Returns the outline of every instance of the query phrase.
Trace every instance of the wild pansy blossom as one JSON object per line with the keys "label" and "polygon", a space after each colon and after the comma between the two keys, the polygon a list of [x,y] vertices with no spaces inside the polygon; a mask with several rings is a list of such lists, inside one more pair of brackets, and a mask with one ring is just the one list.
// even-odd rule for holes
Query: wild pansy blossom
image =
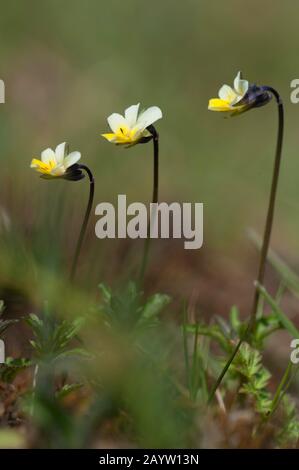
{"label": "wild pansy blossom", "polygon": [[234,115],[242,113],[250,109],[262,106],[266,104],[270,101],[272,96],[267,87],[259,86],[250,83],[242,78],[242,73],[239,71],[234,80],[234,84],[233,88],[226,84],[221,87],[218,93],[218,98],[214,98],[209,100],[208,110],[222,112]]}
{"label": "wild pansy blossom", "polygon": [[42,178],[49,179],[62,178],[75,181],[84,178],[84,175],[81,170],[79,165],[77,163],[81,157],[81,153],[78,151],[74,151],[68,154],[67,149],[67,145],[65,142],[58,145],[55,150],[48,148],[41,153],[41,159],[33,158],[30,166],[38,172]]}
{"label": "wild pansy blossom", "polygon": [[[136,144],[145,143],[153,141],[153,184],[152,203],[156,204],[158,200],[159,172],[159,135],[153,124],[163,116],[160,108],[156,106],[149,107],[148,109],[144,110],[139,113],[139,103],[126,108],[124,116],[115,112],[108,117],[108,123],[113,133],[106,133],[101,135],[110,142],[119,145],[130,147]],[[145,243],[144,248],[139,277],[139,283],[142,283],[147,263],[150,243],[150,227],[148,227],[148,235]]]}
{"label": "wild pansy blossom", "polygon": [[88,166],[76,163],[81,159],[81,154],[79,151],[75,151],[68,153],[68,147],[65,142],[58,145],[55,150],[48,148],[41,153],[41,159],[33,158],[30,166],[38,172],[43,179],[64,179],[74,181],[80,180],[84,178],[86,173],[89,180],[89,196],[84,218],[82,224],[73,260],[71,271],[71,281],[74,278],[82,245],[86,231],[92,208],[94,196],[94,186],[95,188],[94,178],[92,173]]}
{"label": "wild pansy blossom", "polygon": [[266,219],[258,269],[256,286],[250,315],[250,319],[247,325],[231,355],[226,363],[210,393],[209,402],[213,399],[217,390],[240,348],[244,340],[250,341],[252,333],[255,327],[260,295],[259,287],[264,284],[266,265],[270,242],[273,223],[277,189],[281,163],[284,127],[284,110],[282,100],[277,90],[270,86],[259,86],[242,79],[241,72],[239,72],[234,81],[234,89],[224,84],[219,91],[219,98],[210,99],[208,108],[213,111],[218,111],[228,113],[231,115],[239,114],[250,109],[262,106],[267,104],[273,96],[277,104],[278,116],[278,128],[276,144],[276,148],[268,208]]}
{"label": "wild pansy blossom", "polygon": [[110,142],[120,145],[132,146],[138,143],[145,143],[152,139],[152,134],[149,130],[148,127],[158,120],[162,118],[162,112],[160,108],[156,106],[153,106],[143,111],[138,115],[140,103],[131,106],[125,110],[125,115],[114,113],[109,116],[107,120],[112,132],[113,133],[106,133],[101,135]]}

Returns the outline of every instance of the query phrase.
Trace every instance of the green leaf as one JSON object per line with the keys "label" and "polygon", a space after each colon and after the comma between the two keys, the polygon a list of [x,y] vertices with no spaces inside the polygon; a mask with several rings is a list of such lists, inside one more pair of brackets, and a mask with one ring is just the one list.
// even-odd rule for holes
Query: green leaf
{"label": "green leaf", "polygon": [[233,328],[236,333],[239,333],[239,330],[242,324],[239,317],[239,311],[237,307],[235,306],[234,305],[231,309],[230,314],[230,322]]}
{"label": "green leaf", "polygon": [[103,283],[102,283],[98,286],[101,291],[103,298],[104,302],[108,304],[110,303],[112,295],[111,289],[108,287]]}
{"label": "green leaf", "polygon": [[10,319],[8,320],[3,320],[5,321],[0,320],[0,335],[6,331],[11,325],[16,323],[19,321],[15,319]]}
{"label": "green leaf", "polygon": [[298,330],[293,323],[283,312],[280,308],[275,301],[262,285],[258,283],[256,283],[258,289],[260,293],[271,307],[273,312],[277,317],[284,328],[295,338],[299,338],[299,332]]}
{"label": "green leaf", "polygon": [[32,361],[28,359],[24,358],[20,358],[14,359],[10,357],[8,357],[5,362],[2,366],[0,370],[0,377],[2,381],[6,383],[10,383],[13,382],[18,373],[31,366],[32,365]]}
{"label": "green leaf", "polygon": [[[9,326],[18,322],[18,320],[17,319],[13,319],[1,320],[0,318],[0,335],[5,332],[8,327],[9,329]],[[0,300],[0,317],[4,312],[5,308],[4,301],[2,300]]]}
{"label": "green leaf", "polygon": [[49,359],[54,359],[62,353],[64,353],[67,346],[77,335],[85,321],[84,317],[79,317],[72,321],[65,320],[58,322],[54,319],[41,319],[32,313],[26,320],[29,325],[32,329],[34,334],[34,339],[31,340],[30,343],[40,357],[46,357]]}
{"label": "green leaf", "polygon": [[142,318],[147,320],[152,318],[158,316],[165,307],[170,303],[171,299],[168,295],[162,294],[157,293],[150,297],[147,301],[142,311]]}
{"label": "green leaf", "polygon": [[207,336],[217,341],[224,351],[228,352],[232,352],[232,343],[230,339],[225,335],[219,325],[213,324],[208,326],[203,324],[196,325],[192,324],[186,324],[185,327],[186,331],[196,333],[196,328],[199,335]]}
{"label": "green leaf", "polygon": [[60,399],[64,398],[70,394],[71,393],[83,387],[83,383],[74,383],[72,384],[66,384],[60,389],[55,393],[56,398]]}
{"label": "green leaf", "polygon": [[[267,259],[272,266],[278,273],[281,277],[286,287],[297,296],[299,296],[299,277],[274,251],[270,249],[268,253]],[[254,244],[260,249],[262,245],[262,240],[260,236],[253,230],[249,230],[248,233],[249,237]]]}
{"label": "green leaf", "polygon": [[26,321],[31,328],[32,328],[35,333],[39,333],[41,330],[43,326],[43,321],[36,316],[38,315],[33,314],[29,314],[29,315],[26,319]]}
{"label": "green leaf", "polygon": [[257,412],[265,416],[269,413],[272,404],[271,395],[266,389],[268,385],[271,375],[267,369],[262,365],[262,357],[259,351],[253,348],[246,343],[243,343],[240,348],[239,353],[231,367],[231,372],[236,375],[240,374],[242,385],[240,392],[254,399],[255,407]]}
{"label": "green leaf", "polygon": [[282,409],[284,418],[284,422],[282,428],[279,432],[277,438],[278,436],[278,443],[281,445],[286,445],[291,446],[289,444],[296,445],[299,438],[299,422],[295,403],[290,396],[286,395],[282,398]]}
{"label": "green leaf", "polygon": [[89,359],[93,356],[92,355],[82,348],[74,348],[63,351],[56,356],[57,358],[58,359],[72,357],[77,356],[84,357]]}

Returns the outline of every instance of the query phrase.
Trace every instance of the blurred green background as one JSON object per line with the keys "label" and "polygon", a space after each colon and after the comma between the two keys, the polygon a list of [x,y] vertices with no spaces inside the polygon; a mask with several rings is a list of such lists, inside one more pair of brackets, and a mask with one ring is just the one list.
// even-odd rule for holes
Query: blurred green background
{"label": "blurred green background", "polygon": [[[204,202],[205,241],[201,251],[184,253],[182,243],[174,242],[163,262],[173,266],[175,274],[159,270],[173,289],[191,295],[193,286],[184,287],[174,257],[183,257],[182,265],[200,267],[218,262],[218,268],[211,268],[213,278],[222,261],[224,271],[237,269],[237,276],[255,272],[256,254],[245,234],[245,228],[252,227],[262,233],[268,198],[276,139],[277,117],[275,103],[233,119],[224,119],[222,115],[207,111],[208,98],[215,97],[222,83],[231,84],[239,69],[250,82],[270,85],[278,89],[285,103],[286,119],[285,141],[272,245],[297,267],[298,255],[299,105],[290,104],[290,81],[298,76],[298,6],[292,1],[265,0],[213,2],[197,0],[178,2],[171,0],[145,2],[138,0],[123,2],[48,0],[41,2],[29,0],[25,2],[8,2],[1,6],[0,26],[1,76],[6,85],[6,103],[0,106],[0,199],[2,218],[9,219],[15,238],[12,245],[3,249],[9,258],[22,254],[25,268],[30,257],[48,266],[59,258],[70,260],[87,198],[87,182],[72,184],[64,181],[52,182],[43,181],[29,168],[30,160],[48,146],[53,147],[63,141],[68,141],[71,149],[82,151],[82,161],[93,169],[97,182],[95,202],[116,201],[117,194],[127,194],[129,201],[148,201],[151,195],[152,175],[152,145],[137,146],[127,151],[109,144],[99,135],[108,129],[106,117],[113,112],[122,112],[127,106],[140,102],[142,106],[159,105],[165,116],[157,125],[161,138],[160,200]],[[81,278],[86,284],[90,271],[96,280],[131,270],[130,259],[122,260],[118,241],[103,242],[95,238],[93,216],[81,266]],[[2,257],[1,275],[5,282],[12,279],[23,262],[12,262],[13,268],[8,269]],[[171,245],[171,241],[162,242],[160,253]],[[127,250],[126,242],[122,240],[123,251]]]}
{"label": "blurred green background", "polygon": [[[69,270],[88,196],[88,182],[44,181],[30,167],[30,161],[46,148],[67,141],[71,150],[81,150],[83,162],[93,169],[96,179],[95,204],[104,201],[116,202],[118,194],[126,194],[129,201],[149,202],[152,191],[152,145],[138,145],[127,150],[109,144],[100,134],[108,131],[107,116],[139,102],[142,108],[157,104],[165,116],[156,124],[160,137],[160,201],[204,202],[204,246],[199,250],[184,250],[182,240],[155,240],[151,247],[151,258],[145,281],[145,295],[159,292],[170,294],[174,300],[163,315],[163,326],[147,339],[157,360],[152,371],[146,358],[140,362],[129,337],[128,345],[106,335],[106,330],[90,322],[88,345],[106,349],[108,355],[95,364],[94,377],[104,376],[104,392],[119,390],[130,404],[135,425],[149,434],[146,445],[181,445],[185,438],[176,421],[181,418],[169,397],[169,382],[159,375],[166,356],[174,370],[183,376],[183,352],[180,332],[182,299],[186,299],[190,321],[215,314],[227,316],[231,305],[238,304],[242,314],[248,313],[259,254],[246,235],[246,229],[251,226],[261,235],[267,208],[277,133],[277,113],[275,102],[237,117],[225,119],[222,114],[208,112],[208,99],[216,97],[221,84],[231,84],[239,69],[249,81],[276,87],[284,100],[286,114],[283,156],[272,241],[272,246],[295,271],[299,271],[298,239],[299,229],[299,107],[290,102],[290,82],[298,76],[299,5],[291,0],[237,1],[175,0],[129,1],[28,0],[23,2],[2,2],[0,14],[0,77],[6,84],[6,103],[0,105],[0,297],[6,302],[5,318],[19,318],[33,312],[41,315],[44,300],[48,300],[54,316],[88,316],[100,307],[98,284],[104,282],[113,286],[130,277],[134,279],[142,256],[143,242],[128,240],[97,240],[94,233],[96,217],[92,216],[80,260],[75,286],[68,284]],[[8,331],[7,353],[15,357],[32,355],[28,339],[33,334],[20,322]],[[289,336],[270,344],[268,361],[279,377],[288,361]],[[299,309],[291,294],[285,295],[283,308],[293,319]],[[268,268],[266,284],[271,293],[277,284],[277,276]],[[198,441],[198,431],[192,433],[187,422],[183,427]],[[169,330],[166,338],[161,334],[166,323]],[[61,428],[53,421],[54,434]]]}

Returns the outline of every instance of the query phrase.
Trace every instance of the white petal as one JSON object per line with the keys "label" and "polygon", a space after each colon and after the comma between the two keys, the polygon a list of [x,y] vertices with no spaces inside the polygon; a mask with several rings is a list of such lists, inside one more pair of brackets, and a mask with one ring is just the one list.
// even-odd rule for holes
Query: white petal
{"label": "white petal", "polygon": [[73,151],[75,152],[71,152],[68,156],[65,157],[64,162],[64,168],[66,169],[73,165],[79,161],[81,157],[81,153],[77,151]]}
{"label": "white petal", "polygon": [[243,97],[246,93],[248,90],[249,86],[249,82],[246,80],[242,79],[242,75],[240,71],[239,71],[234,81],[234,87],[237,93]]}
{"label": "white petal", "polygon": [[238,96],[234,90],[229,86],[227,85],[223,85],[220,89],[218,94],[219,98],[226,101],[231,104],[232,103],[238,98]]}
{"label": "white petal", "polygon": [[62,163],[65,155],[65,150],[66,144],[65,142],[58,145],[55,150],[56,159],[57,163]]}
{"label": "white petal", "polygon": [[61,176],[65,173],[66,167],[65,169],[64,165],[60,164],[56,166],[51,170],[51,174],[55,176]]}
{"label": "white petal", "polygon": [[162,112],[160,108],[156,106],[152,106],[146,110],[141,113],[138,118],[137,125],[140,130],[144,129],[158,120],[162,118]]}
{"label": "white petal", "polygon": [[107,120],[110,127],[113,132],[117,132],[117,131],[121,126],[128,127],[128,125],[126,119],[121,115],[117,113],[114,113],[110,115]]}
{"label": "white petal", "polygon": [[137,105],[133,105],[126,109],[125,112],[125,118],[127,122],[127,125],[131,128],[135,126],[137,121],[138,112],[140,104],[138,103]]}
{"label": "white petal", "polygon": [[42,152],[41,155],[41,159],[44,163],[48,164],[50,160],[52,160],[56,161],[55,154],[53,150],[49,148],[48,148]]}

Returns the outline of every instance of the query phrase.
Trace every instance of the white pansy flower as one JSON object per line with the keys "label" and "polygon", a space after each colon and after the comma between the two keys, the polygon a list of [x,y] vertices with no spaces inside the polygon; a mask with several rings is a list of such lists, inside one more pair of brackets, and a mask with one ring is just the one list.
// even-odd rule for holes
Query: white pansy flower
{"label": "white pansy flower", "polygon": [[31,168],[36,169],[36,171],[40,173],[42,177],[49,178],[65,177],[68,179],[80,179],[79,176],[80,171],[76,168],[77,178],[71,178],[71,167],[79,161],[81,157],[81,153],[77,151],[74,151],[68,154],[67,151],[67,146],[65,142],[58,145],[55,150],[48,148],[41,153],[41,159],[33,158],[31,162]]}
{"label": "white pansy flower", "polygon": [[246,103],[238,105],[238,104],[245,96],[249,89],[249,81],[242,79],[242,75],[240,70],[234,80],[234,86],[233,88],[226,84],[221,87],[218,93],[219,98],[214,98],[209,101],[209,110],[218,111],[238,112],[243,111],[246,106]]}
{"label": "white pansy flower", "polygon": [[109,116],[107,120],[112,132],[101,135],[110,142],[120,145],[133,145],[143,140],[142,139],[150,137],[151,135],[147,128],[162,117],[162,112],[160,108],[156,106],[153,106],[143,111],[139,115],[139,104],[133,105],[126,109],[124,116],[115,112]]}

